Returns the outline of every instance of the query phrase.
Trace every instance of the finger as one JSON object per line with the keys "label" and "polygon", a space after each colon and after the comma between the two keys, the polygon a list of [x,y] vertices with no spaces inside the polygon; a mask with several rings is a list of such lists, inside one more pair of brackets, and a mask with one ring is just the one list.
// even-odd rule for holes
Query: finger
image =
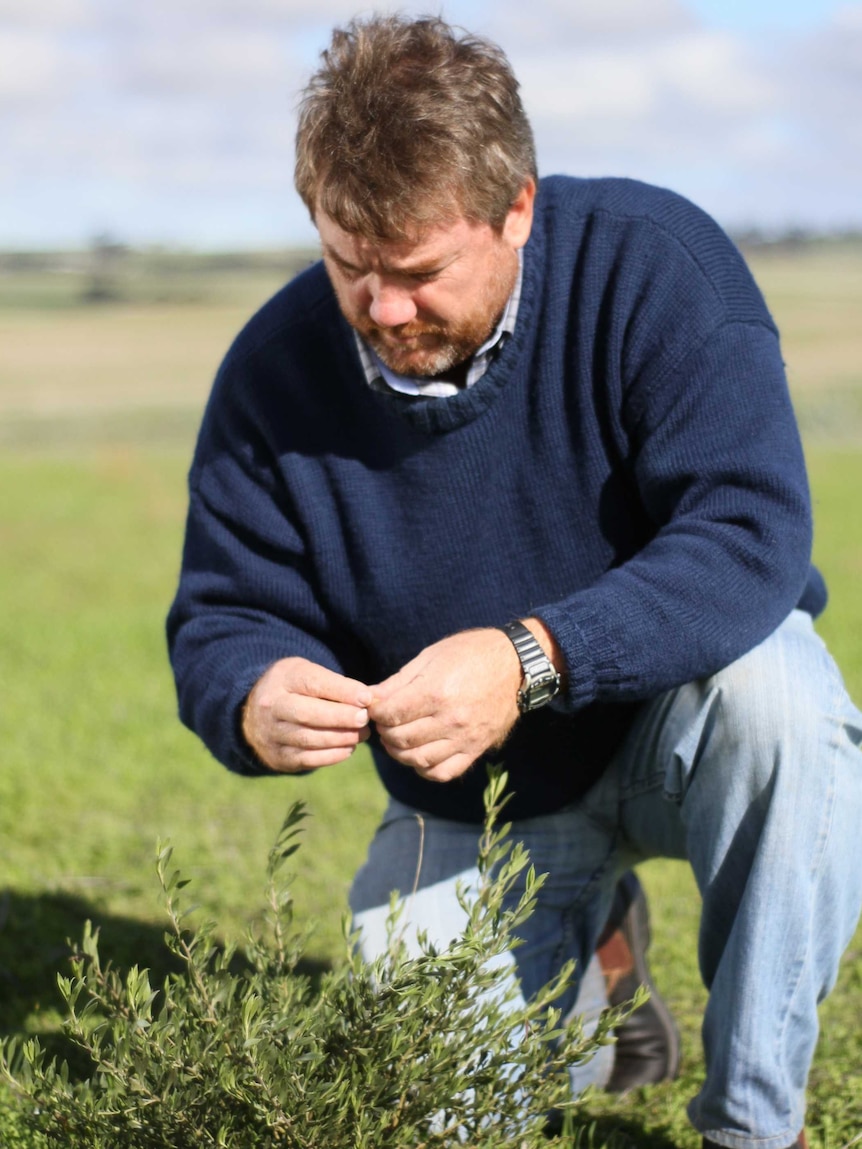
{"label": "finger", "polygon": [[332,749],[339,748],[352,749],[360,742],[362,730],[349,731],[337,729],[323,730],[286,723],[276,725],[269,738],[273,746],[293,748],[299,750]]}
{"label": "finger", "polygon": [[366,741],[370,735],[370,727],[366,727],[345,737],[344,731],[332,732],[313,741],[301,733],[289,741],[279,741],[270,736],[259,747],[258,754],[265,763],[273,769],[288,773],[333,764],[348,759],[359,744]]}
{"label": "finger", "polygon": [[449,782],[463,775],[473,765],[473,760],[463,754],[454,754],[431,768],[416,772],[426,780],[441,783]]}
{"label": "finger", "polygon": [[315,770],[340,763],[349,759],[355,747],[350,748],[324,749],[298,751],[293,748],[283,748],[281,753],[273,757],[270,764],[274,770],[284,773],[295,773],[308,770]]}
{"label": "finger", "polygon": [[277,699],[272,708],[272,716],[277,722],[290,723],[320,729],[360,729],[367,725],[369,717],[367,709],[350,704],[340,703],[296,693],[291,693]]}
{"label": "finger", "polygon": [[385,725],[378,720],[376,726],[378,733],[386,746],[402,751],[417,748],[440,739],[443,732],[440,721],[435,717],[425,717],[405,724],[389,726]]}
{"label": "finger", "polygon": [[390,697],[383,699],[374,698],[368,709],[369,717],[379,726],[392,728],[409,724],[419,720],[433,717],[440,708],[441,700],[437,693],[428,689],[423,680],[419,679],[406,684]]}
{"label": "finger", "polygon": [[386,679],[369,687],[375,702],[381,702],[391,699],[393,695],[409,687],[423,676],[427,658],[425,651],[407,663]]}
{"label": "finger", "polygon": [[426,651],[420,652],[379,683],[370,685],[372,690],[388,693],[399,686],[412,679],[421,668],[421,661]]}
{"label": "finger", "polygon": [[448,740],[433,741],[414,748],[402,749],[390,745],[383,739],[383,746],[392,757],[403,764],[421,772],[428,771],[453,756],[453,744]]}
{"label": "finger", "polygon": [[377,684],[372,684],[370,688],[372,695],[373,704],[377,704],[385,701],[395,692],[403,687],[409,679],[406,678],[403,669],[382,682]]}
{"label": "finger", "polygon": [[285,674],[287,687],[290,692],[360,707],[368,706],[373,696],[368,686],[358,681],[340,674],[318,664],[304,660],[287,668]]}

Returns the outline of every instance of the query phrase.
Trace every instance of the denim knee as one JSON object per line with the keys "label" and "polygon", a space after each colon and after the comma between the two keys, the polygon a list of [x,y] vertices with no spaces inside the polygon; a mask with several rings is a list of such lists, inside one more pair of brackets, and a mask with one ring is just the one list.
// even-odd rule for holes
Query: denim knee
{"label": "denim knee", "polygon": [[706,790],[712,799],[718,781],[723,791],[738,793],[749,801],[781,782],[803,787],[825,783],[820,771],[825,728],[836,712],[844,688],[839,675],[807,615],[797,611],[763,643],[711,677],[686,686],[691,719],[675,751],[678,796],[694,797],[693,780],[709,772],[709,785],[694,788]]}

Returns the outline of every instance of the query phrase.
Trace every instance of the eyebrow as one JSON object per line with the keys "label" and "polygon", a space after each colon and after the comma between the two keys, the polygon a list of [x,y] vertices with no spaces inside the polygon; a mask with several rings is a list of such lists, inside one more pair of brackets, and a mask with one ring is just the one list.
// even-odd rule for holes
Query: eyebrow
{"label": "eyebrow", "polygon": [[[437,273],[445,269],[452,260],[442,256],[442,259],[433,260],[418,264],[392,268],[384,268],[387,274],[400,275],[410,277],[418,277]],[[344,258],[330,245],[324,243],[322,247],[325,255],[344,270],[353,272],[362,273],[364,269]]]}
{"label": "eyebrow", "polygon": [[338,265],[346,270],[359,271],[360,269],[342,257],[329,245],[324,243],[322,247],[324,255],[325,255]]}

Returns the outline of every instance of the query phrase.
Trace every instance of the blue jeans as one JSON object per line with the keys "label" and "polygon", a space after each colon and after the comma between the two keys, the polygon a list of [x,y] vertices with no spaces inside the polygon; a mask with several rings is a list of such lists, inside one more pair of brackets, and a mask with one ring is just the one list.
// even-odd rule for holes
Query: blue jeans
{"label": "blue jeans", "polygon": [[[607,772],[582,800],[553,814],[516,822],[511,837],[524,842],[538,871],[550,874],[533,917],[521,928],[526,942],[508,956],[526,997],[538,990],[566,958],[574,957],[585,974],[562,1007],[595,1018],[604,1003],[604,986],[594,951],[620,872],[656,855],[689,860],[703,899],[698,948],[700,971],[710,996],[702,1027],[707,1079],[689,1107],[690,1120],[704,1136],[735,1149],[785,1149],[804,1125],[806,1081],[818,1034],[817,1005],[834,985],[840,958],[854,932],[862,904],[862,852],[858,844],[862,813],[862,716],[847,696],[839,672],[806,614],[796,611],[764,643],[716,675],[684,685],[646,704]],[[464,917],[455,897],[456,882],[476,883],[477,827],[425,816],[422,867],[415,893],[406,898],[408,919],[442,946],[460,933]],[[413,890],[421,837],[415,811],[392,800],[352,888],[351,904],[364,952],[370,957],[384,948],[389,890]],[[573,1089],[606,1081],[612,1064],[611,1047],[573,1074]]]}

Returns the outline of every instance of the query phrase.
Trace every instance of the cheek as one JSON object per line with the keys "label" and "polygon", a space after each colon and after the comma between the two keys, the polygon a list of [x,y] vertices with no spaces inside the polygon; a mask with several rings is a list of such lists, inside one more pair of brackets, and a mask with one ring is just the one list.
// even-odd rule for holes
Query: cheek
{"label": "cheek", "polygon": [[369,300],[365,298],[369,294],[359,285],[346,284],[342,282],[334,285],[338,301],[343,314],[349,319],[353,319],[362,315],[367,312]]}
{"label": "cheek", "polygon": [[458,319],[463,313],[463,306],[459,306],[458,301],[452,298],[451,293],[435,285],[428,285],[415,292],[412,297],[419,318],[427,322],[434,322],[440,324],[450,324]]}

